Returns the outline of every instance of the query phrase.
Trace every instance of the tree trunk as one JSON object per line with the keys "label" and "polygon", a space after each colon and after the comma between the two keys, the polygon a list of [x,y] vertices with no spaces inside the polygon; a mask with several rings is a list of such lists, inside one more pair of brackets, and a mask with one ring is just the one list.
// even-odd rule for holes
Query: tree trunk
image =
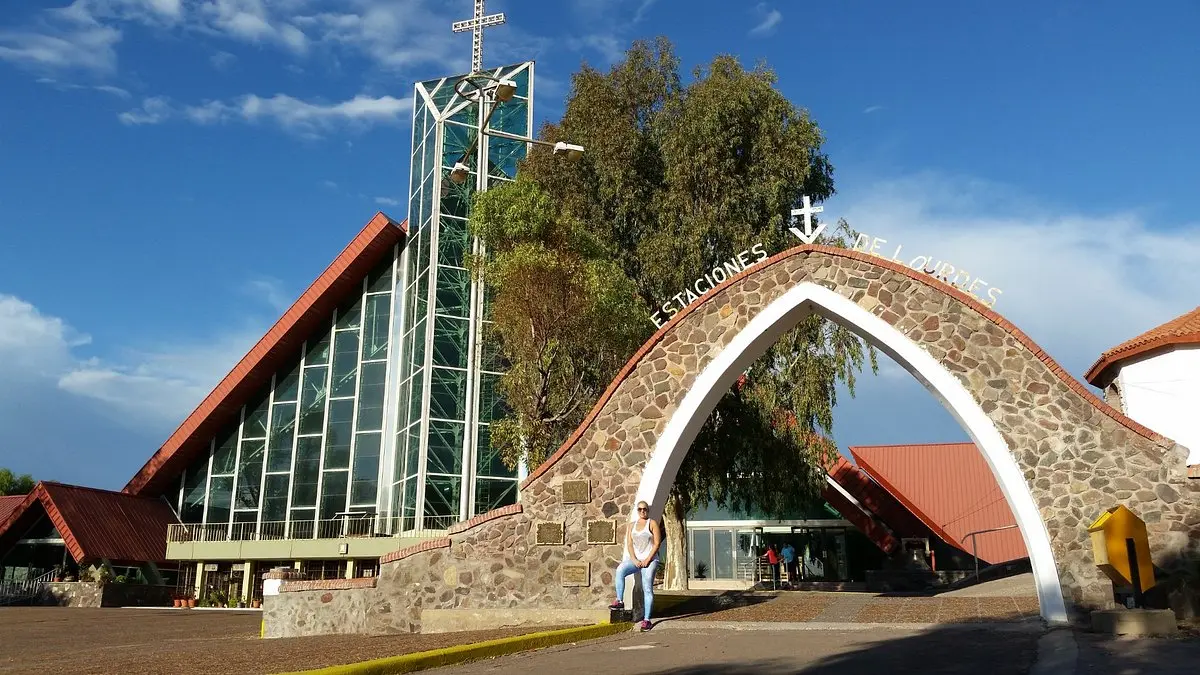
{"label": "tree trunk", "polygon": [[663,519],[666,541],[666,557],[663,590],[687,590],[687,549],[685,511],[682,500],[672,491],[667,500],[664,511]]}

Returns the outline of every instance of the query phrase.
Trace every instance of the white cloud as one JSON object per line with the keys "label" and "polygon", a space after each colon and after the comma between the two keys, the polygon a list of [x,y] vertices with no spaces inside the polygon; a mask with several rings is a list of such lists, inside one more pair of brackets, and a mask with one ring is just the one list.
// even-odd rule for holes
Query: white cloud
{"label": "white cloud", "polygon": [[125,99],[131,98],[130,92],[120,87],[109,85],[83,85],[59,81],[52,78],[42,77],[37,80],[38,83],[45,84],[61,91],[84,90],[98,91]]}
{"label": "white cloud", "polygon": [[361,127],[379,123],[400,123],[411,108],[411,100],[389,96],[373,97],[362,95],[337,103],[306,102],[284,94],[277,94],[268,98],[250,94],[227,101],[207,101],[201,104],[180,106],[163,97],[145,98],[141,107],[118,115],[122,122],[130,125],[162,123],[177,118],[200,124],[211,124],[230,121],[239,121],[249,123],[267,122],[276,124],[288,131],[306,137],[316,137],[339,127]]}
{"label": "white cloud", "polygon": [[750,35],[767,35],[773,32],[776,27],[781,23],[783,16],[781,12],[777,9],[772,8],[768,10],[765,4],[760,3],[756,8],[755,12],[763,16],[760,22],[753,28],[749,32]]}
{"label": "white cloud", "polygon": [[587,35],[579,38],[569,38],[567,42],[568,47],[577,51],[589,50],[600,54],[606,63],[614,63],[623,59],[629,42],[614,33],[604,33]]}
{"label": "white cloud", "polygon": [[824,212],[830,219],[845,217],[855,230],[888,240],[876,251],[890,258],[901,244],[899,258],[911,262],[920,255],[947,262],[1003,291],[994,307],[1078,378],[1102,351],[1194,308],[1200,281],[1200,224],[1166,227],[1154,225],[1136,211],[1094,214],[1075,209],[1041,205],[1007,186],[928,173],[907,178],[880,182],[830,201]]}
{"label": "white cloud", "polygon": [[7,61],[42,72],[65,70],[89,71],[100,75],[115,72],[117,60],[115,45],[121,40],[121,30],[97,22],[79,3],[65,8],[48,10],[41,13],[33,25],[17,29],[11,28],[0,29],[0,61]]}
{"label": "white cloud", "polygon": [[288,290],[282,280],[271,277],[263,277],[248,281],[243,289],[246,294],[254,299],[265,303],[278,313],[282,313],[292,305],[295,300],[295,295]]}
{"label": "white cloud", "polygon": [[224,51],[218,51],[210,56],[210,62],[217,70],[226,70],[236,62],[237,58],[234,54]]}
{"label": "white cloud", "polygon": [[[126,350],[117,361],[96,359],[83,353],[85,347],[93,346],[91,337],[72,328],[64,319],[43,313],[30,303],[11,295],[0,294],[0,381],[50,388],[72,396],[97,402],[119,414],[122,424],[165,431],[181,422],[199,402],[248,350],[261,335],[263,329],[260,325],[247,326],[242,330],[202,342],[182,342]],[[20,425],[22,416],[26,411],[18,398],[0,407],[0,426]],[[0,399],[14,394],[14,387],[6,387]]]}
{"label": "white cloud", "polygon": [[401,205],[401,201],[397,199],[386,197],[376,197],[374,201],[378,204],[386,206],[397,206]]}
{"label": "white cloud", "polygon": [[867,107],[863,110],[863,114],[870,114],[884,109],[884,107],[880,105],[872,105]]}

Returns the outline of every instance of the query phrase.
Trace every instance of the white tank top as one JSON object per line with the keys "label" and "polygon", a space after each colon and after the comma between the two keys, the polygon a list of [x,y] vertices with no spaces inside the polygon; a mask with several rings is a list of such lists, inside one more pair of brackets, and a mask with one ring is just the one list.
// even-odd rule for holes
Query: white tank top
{"label": "white tank top", "polygon": [[[647,560],[652,551],[653,543],[653,534],[650,528],[650,521],[647,519],[645,529],[638,531],[636,521],[632,526],[632,541],[634,552],[638,559],[643,560]],[[628,558],[628,551],[625,556]]]}

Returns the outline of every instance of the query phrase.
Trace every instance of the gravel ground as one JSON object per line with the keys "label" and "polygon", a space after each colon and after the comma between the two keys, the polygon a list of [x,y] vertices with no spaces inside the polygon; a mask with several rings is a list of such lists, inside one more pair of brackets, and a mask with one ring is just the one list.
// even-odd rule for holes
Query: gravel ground
{"label": "gravel ground", "polygon": [[95,674],[265,674],[324,667],[547,630],[545,627],[427,635],[415,634],[380,636],[327,636],[267,640],[259,639],[261,614],[257,612],[29,607],[0,608],[0,673]]}

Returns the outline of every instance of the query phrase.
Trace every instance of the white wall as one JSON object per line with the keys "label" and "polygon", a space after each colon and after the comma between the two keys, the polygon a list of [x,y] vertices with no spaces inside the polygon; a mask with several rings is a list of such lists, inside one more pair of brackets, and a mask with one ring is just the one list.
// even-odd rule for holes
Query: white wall
{"label": "white wall", "polygon": [[1189,452],[1188,464],[1200,464],[1200,347],[1189,346],[1179,348],[1139,361],[1132,361],[1122,365],[1117,380],[1125,415],[1188,448]]}

